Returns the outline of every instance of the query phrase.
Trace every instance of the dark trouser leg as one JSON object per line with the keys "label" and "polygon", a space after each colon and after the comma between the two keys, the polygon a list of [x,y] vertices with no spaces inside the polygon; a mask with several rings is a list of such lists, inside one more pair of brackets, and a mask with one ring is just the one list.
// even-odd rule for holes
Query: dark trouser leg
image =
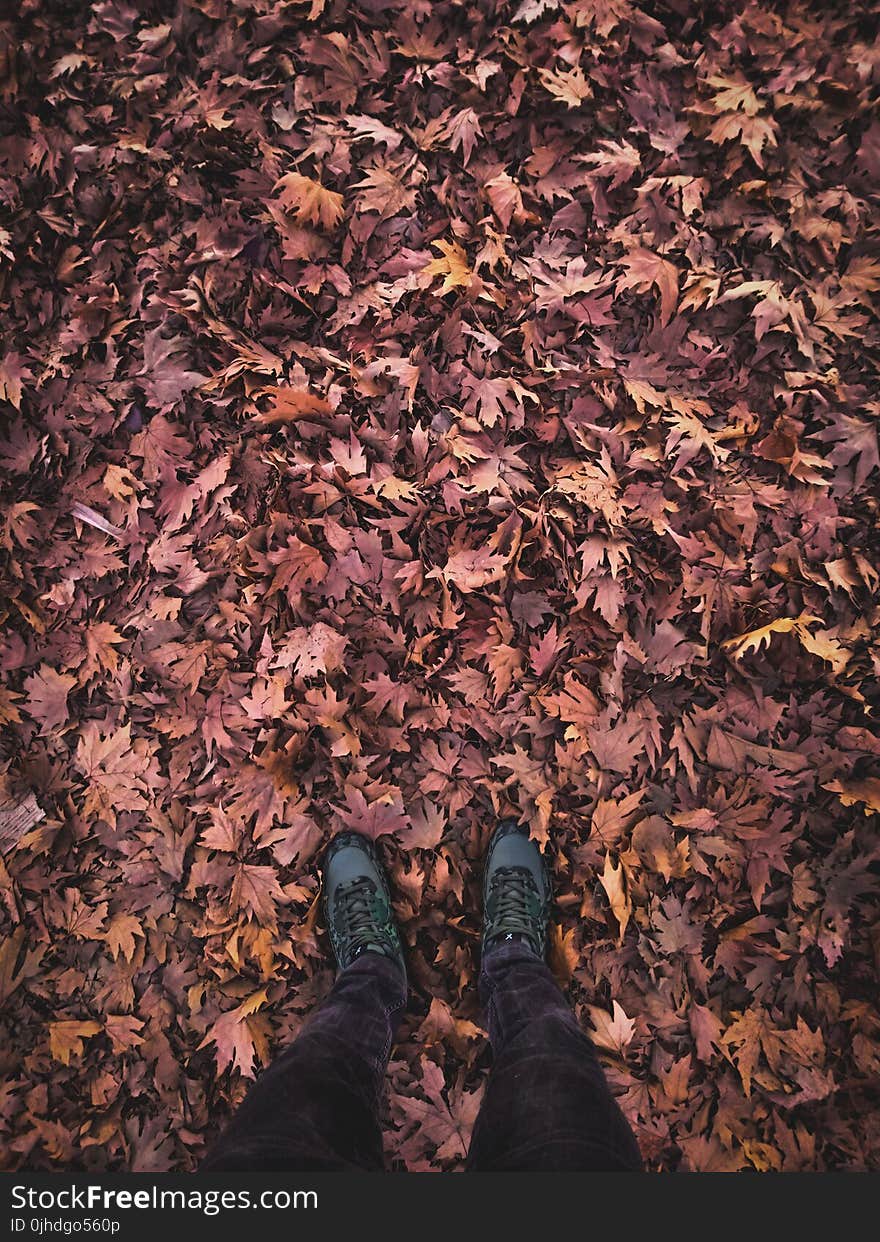
{"label": "dark trouser leg", "polygon": [[395,1026],[406,1001],[406,984],[397,966],[379,954],[365,953],[339,976],[328,997],[293,1042],[251,1088],[229,1126],[204,1159],[200,1172],[264,1171],[382,1170],[383,1155],[378,1106]]}
{"label": "dark trouser leg", "polygon": [[641,1170],[641,1161],[634,1135],[612,1096],[590,1040],[584,1035],[545,963],[517,943],[496,948],[484,957],[480,981],[481,998],[487,1010],[494,1063],[472,1138],[467,1165],[469,1170],[562,1170],[566,1171]]}

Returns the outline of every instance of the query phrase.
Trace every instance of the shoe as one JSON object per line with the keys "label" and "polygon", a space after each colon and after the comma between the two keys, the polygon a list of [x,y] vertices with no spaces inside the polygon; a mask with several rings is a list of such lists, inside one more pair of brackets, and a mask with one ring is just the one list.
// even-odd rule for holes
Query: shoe
{"label": "shoe", "polygon": [[330,842],[325,853],[323,867],[323,898],[325,919],[339,972],[344,970],[365,952],[378,953],[395,961],[405,976],[405,966],[401,943],[392,912],[390,895],[383,867],[372,840],[355,832],[342,832]]}
{"label": "shoe", "polygon": [[500,822],[493,835],[487,853],[483,889],[484,912],[483,953],[505,942],[519,942],[525,944],[539,957],[544,958],[551,892],[549,879],[543,857],[536,843],[530,839],[527,828],[522,827],[513,820]]}

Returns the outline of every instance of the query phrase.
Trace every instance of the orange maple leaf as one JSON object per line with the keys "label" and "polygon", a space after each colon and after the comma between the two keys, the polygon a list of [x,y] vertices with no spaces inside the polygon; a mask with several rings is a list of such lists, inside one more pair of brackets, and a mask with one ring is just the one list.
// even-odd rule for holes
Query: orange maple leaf
{"label": "orange maple leaf", "polygon": [[326,188],[321,182],[313,180],[293,171],[276,181],[275,190],[281,188],[280,203],[299,223],[315,225],[325,230],[331,230],[337,227],[343,216],[343,196]]}

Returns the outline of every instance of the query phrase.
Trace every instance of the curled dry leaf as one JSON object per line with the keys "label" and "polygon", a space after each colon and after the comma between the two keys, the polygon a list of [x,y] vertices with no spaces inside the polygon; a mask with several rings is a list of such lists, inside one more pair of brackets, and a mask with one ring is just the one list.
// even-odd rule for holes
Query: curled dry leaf
{"label": "curled dry leaf", "polygon": [[308,390],[288,387],[273,387],[265,390],[272,397],[268,408],[254,416],[253,422],[265,425],[277,423],[293,422],[300,419],[320,417],[332,415],[333,410],[326,399]]}

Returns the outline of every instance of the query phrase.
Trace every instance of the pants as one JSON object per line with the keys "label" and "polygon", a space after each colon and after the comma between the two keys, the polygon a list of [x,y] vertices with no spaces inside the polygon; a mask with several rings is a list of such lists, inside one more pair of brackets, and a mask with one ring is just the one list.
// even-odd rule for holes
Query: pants
{"label": "pants", "polygon": [[[635,1137],[612,1096],[592,1045],[567,1005],[547,966],[520,944],[498,946],[484,957],[479,991],[487,1012],[494,1063],[473,1132],[467,1163],[468,1171],[523,1170],[637,1171],[642,1167]],[[340,974],[330,994],[291,1045],[253,1085],[230,1124],[201,1164],[202,1172],[383,1170],[383,1152],[378,1106],[395,1028],[406,1002],[406,986],[393,962],[377,954],[365,953]]]}

